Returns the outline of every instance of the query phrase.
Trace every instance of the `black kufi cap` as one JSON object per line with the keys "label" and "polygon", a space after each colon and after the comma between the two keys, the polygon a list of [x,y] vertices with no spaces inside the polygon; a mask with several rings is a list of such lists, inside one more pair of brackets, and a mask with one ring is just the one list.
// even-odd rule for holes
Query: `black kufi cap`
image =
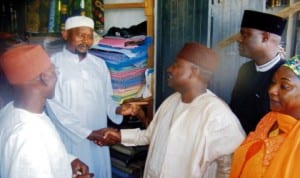
{"label": "black kufi cap", "polygon": [[287,20],[278,16],[270,14],[260,12],[256,11],[249,10],[245,10],[244,13],[241,25],[241,29],[242,27],[247,28],[252,28],[260,30],[265,31],[276,34],[280,36],[281,36],[285,28],[285,23],[286,25]]}

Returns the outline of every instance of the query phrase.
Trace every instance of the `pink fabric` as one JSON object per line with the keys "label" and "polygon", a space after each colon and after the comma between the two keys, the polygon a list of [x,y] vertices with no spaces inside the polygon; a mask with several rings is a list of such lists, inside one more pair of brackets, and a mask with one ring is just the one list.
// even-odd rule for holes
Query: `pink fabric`
{"label": "pink fabric", "polygon": [[118,48],[125,48],[130,49],[138,47],[138,45],[126,45],[127,43],[132,42],[139,42],[145,40],[145,36],[141,35],[143,36],[138,36],[130,38],[114,37],[105,37],[101,39],[99,43],[103,45],[105,45]]}

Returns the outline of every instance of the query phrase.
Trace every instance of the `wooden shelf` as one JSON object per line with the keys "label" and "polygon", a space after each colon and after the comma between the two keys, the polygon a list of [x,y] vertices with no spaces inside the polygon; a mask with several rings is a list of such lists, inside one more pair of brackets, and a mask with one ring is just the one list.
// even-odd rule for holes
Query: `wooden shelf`
{"label": "wooden shelf", "polygon": [[[116,3],[104,4],[104,10],[121,9],[141,8],[145,9],[144,10],[144,13],[146,17],[147,21],[147,36],[149,36],[153,38],[153,43],[154,43],[154,0],[144,0],[144,2],[130,3]],[[154,65],[154,45],[155,44],[152,44],[149,49],[148,52],[149,57],[148,60],[148,67],[153,67]]]}
{"label": "wooden shelf", "polygon": [[118,3],[108,4],[104,4],[104,9],[117,9],[132,8],[145,8],[146,6],[144,2],[140,3]]}

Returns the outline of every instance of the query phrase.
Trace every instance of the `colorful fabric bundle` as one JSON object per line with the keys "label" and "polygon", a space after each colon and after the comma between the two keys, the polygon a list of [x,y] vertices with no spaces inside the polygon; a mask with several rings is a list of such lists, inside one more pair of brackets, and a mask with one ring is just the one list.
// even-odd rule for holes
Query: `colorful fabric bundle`
{"label": "colorful fabric bundle", "polygon": [[[104,37],[104,40],[100,40],[98,44],[92,47],[90,51],[93,54],[103,59],[106,63],[110,71],[113,89],[114,89],[114,95],[113,97],[117,102],[122,103],[124,100],[136,97],[142,91],[145,84],[145,72],[147,68],[148,49],[152,41],[151,37],[146,37],[141,40],[141,36],[131,38],[143,42],[127,48],[125,42],[130,39],[123,39],[118,38],[119,41],[114,40],[110,37]],[[124,45],[119,45],[122,43]]]}

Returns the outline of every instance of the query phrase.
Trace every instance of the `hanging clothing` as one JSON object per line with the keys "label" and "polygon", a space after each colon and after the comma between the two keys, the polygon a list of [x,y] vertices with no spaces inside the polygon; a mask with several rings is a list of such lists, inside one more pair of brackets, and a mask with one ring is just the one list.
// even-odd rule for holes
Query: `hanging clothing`
{"label": "hanging clothing", "polygon": [[[300,165],[299,159],[300,153],[299,154],[300,146],[300,122],[291,116],[275,112],[271,112],[262,118],[255,131],[250,133],[240,147],[235,151],[232,166],[230,177],[233,178],[259,178],[257,177],[266,178],[298,178]],[[279,128],[272,132],[272,127],[276,122]],[[276,131],[280,129],[280,133]]]}
{"label": "hanging clothing", "polygon": [[[181,94],[175,93],[166,99],[159,108],[150,124],[146,130],[134,129],[126,129],[121,131],[122,144],[129,146],[142,145],[150,144],[145,167],[144,178],[205,178],[228,177],[231,163],[231,155],[244,139],[244,132],[238,120],[227,105],[215,95],[211,91],[207,90],[207,92],[197,97],[189,104],[185,106],[181,104]],[[179,105],[181,112],[176,112]]]}
{"label": "hanging clothing", "polygon": [[280,56],[278,55],[267,64],[263,66],[256,66],[254,61],[250,61],[242,65],[239,70],[237,79],[234,87],[232,93],[231,97],[230,106],[232,110],[236,115],[240,121],[247,135],[251,131],[255,130],[255,128],[258,123],[263,116],[270,111],[269,106],[270,108],[269,102],[268,89],[274,73],[283,62],[283,60],[280,60]]}
{"label": "hanging clothing", "polygon": [[[78,55],[70,52],[65,47],[63,51],[55,54],[50,58],[59,71],[58,80],[56,86],[54,101],[46,103],[49,107],[48,111],[52,116],[51,118],[57,127],[65,144],[68,151],[76,156],[89,166],[89,171],[95,174],[94,178],[111,178],[111,164],[109,151],[109,147],[105,146],[101,147],[88,140],[86,138],[92,131],[107,127],[107,118],[118,124],[122,122],[123,116],[115,114],[118,103],[111,98],[113,93],[109,71],[104,61],[89,54],[81,61],[79,61]],[[58,103],[62,104],[64,106],[60,106]]]}
{"label": "hanging clothing", "polygon": [[31,178],[72,178],[72,173],[71,162],[76,158],[73,156],[68,154],[63,143],[62,142],[59,135],[50,120],[45,113],[39,114],[34,113],[18,108],[14,107],[13,102],[9,102],[0,112],[0,156],[1,160],[0,167],[0,177],[5,178],[18,178],[22,177]]}

